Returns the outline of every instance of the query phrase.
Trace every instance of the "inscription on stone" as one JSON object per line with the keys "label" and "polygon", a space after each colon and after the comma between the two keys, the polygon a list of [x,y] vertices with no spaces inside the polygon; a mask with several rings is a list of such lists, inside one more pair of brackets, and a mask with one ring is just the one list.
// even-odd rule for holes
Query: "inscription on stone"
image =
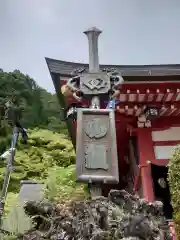
{"label": "inscription on stone", "polygon": [[114,118],[114,111],[110,109],[87,109],[78,109],[78,115],[79,121],[77,127],[77,139],[76,152],[77,156],[76,161],[77,176],[77,180],[81,182],[97,182],[116,183],[119,181],[118,168],[117,154],[116,141],[116,136]]}
{"label": "inscription on stone", "polygon": [[101,169],[108,170],[107,155],[107,151],[105,146],[101,144],[99,145],[98,145],[95,143],[91,143],[86,147],[85,152],[85,167],[88,169]]}
{"label": "inscription on stone", "polygon": [[108,130],[107,126],[105,122],[99,118],[94,118],[96,119],[92,119],[92,120],[87,122],[86,124],[85,122],[85,129],[84,129],[87,136],[92,139],[92,138],[99,139],[103,137],[105,137],[105,134],[106,136]]}

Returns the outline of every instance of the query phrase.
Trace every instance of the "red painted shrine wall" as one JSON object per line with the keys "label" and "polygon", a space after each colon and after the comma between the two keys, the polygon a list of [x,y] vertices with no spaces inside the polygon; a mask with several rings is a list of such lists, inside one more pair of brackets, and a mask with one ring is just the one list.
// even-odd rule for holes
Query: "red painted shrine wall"
{"label": "red painted shrine wall", "polygon": [[117,149],[118,156],[119,172],[119,176],[120,180],[119,184],[115,185],[107,185],[103,186],[103,194],[106,196],[110,190],[111,189],[122,189],[126,188],[128,183],[124,180],[123,179],[124,176],[128,175],[129,171],[129,165],[126,159],[128,159],[129,155],[129,133],[127,130],[127,126],[130,124],[135,124],[136,120],[134,117],[128,117],[124,115],[121,115],[117,113],[116,116],[116,129]]}
{"label": "red painted shrine wall", "polygon": [[[142,187],[143,197],[149,201],[154,201],[154,193],[153,189],[151,172],[151,168],[149,163],[162,166],[166,166],[168,163],[172,153],[173,147],[180,143],[180,117],[162,117],[153,121],[152,122],[152,128],[142,128],[136,129],[136,134],[138,139],[139,151],[140,175],[140,180]],[[168,156],[164,159],[163,156]]]}
{"label": "red painted shrine wall", "polygon": [[[155,120],[152,121],[152,128],[137,128],[137,118],[134,116],[129,116],[129,117],[124,114],[116,113],[116,125],[117,145],[119,168],[120,183],[117,185],[103,185],[103,191],[104,195],[107,195],[110,189],[115,188],[117,189],[126,188],[127,183],[122,180],[122,176],[128,174],[129,168],[128,162],[124,160],[129,156],[129,142],[130,132],[127,131],[128,126],[131,125],[132,133],[137,137],[139,158],[139,182],[138,179],[138,174],[135,181],[142,195],[146,200],[150,201],[154,201],[154,194],[153,183],[151,173],[151,167],[149,163],[152,163],[158,165],[167,165],[169,159],[157,159],[156,147],[160,146],[174,146],[180,143],[180,138],[175,140],[166,140],[154,141],[152,138],[152,132],[157,131],[161,132],[168,129],[172,127],[180,127],[180,118],[178,114],[174,116],[169,116],[172,110],[170,105],[165,117],[161,116]],[[158,81],[162,80],[161,84],[155,83],[150,83],[148,87],[146,83],[142,84],[134,84],[128,85],[123,87],[123,92],[120,97],[126,94],[124,104],[121,100],[121,104],[128,105],[129,108],[139,104],[152,104],[157,107],[162,107],[163,104],[175,105],[179,113],[180,100],[179,95],[180,83],[164,82],[165,78],[163,75],[162,78],[158,75],[157,80]],[[140,93],[145,95],[143,102],[137,102],[139,92],[137,92],[137,88]],[[165,94],[161,102],[156,101],[158,95],[157,88],[159,92]],[[154,94],[153,99],[151,103],[148,102],[147,87],[151,94]],[[134,102],[130,101],[129,95],[127,93],[129,90],[132,94],[136,94]],[[174,94],[170,102],[166,101],[168,96],[172,92]],[[73,98],[69,98],[67,103],[75,102]],[[171,80],[179,80],[179,76],[177,76],[177,79],[174,76]],[[170,93],[165,91],[170,88]],[[140,77],[134,80],[140,81]],[[169,80],[170,76],[167,76],[168,80]],[[106,108],[105,104],[102,108]],[[134,79],[132,75],[131,80]],[[142,80],[144,81],[144,76]],[[148,80],[148,77],[145,79]]]}
{"label": "red painted shrine wall", "polygon": [[[168,144],[167,142],[155,143],[152,140],[152,131],[161,131],[168,128],[172,126],[180,126],[180,117],[176,116],[171,116],[161,117],[156,120],[152,120],[152,128],[137,128],[137,118],[134,116],[127,116],[124,114],[116,113],[116,125],[117,145],[119,168],[120,181],[119,185],[113,187],[120,188],[124,188],[126,184],[121,178],[128,173],[129,169],[129,165],[125,160],[129,154],[129,138],[130,134],[127,130],[128,126],[131,125],[133,132],[137,137],[138,143],[139,160],[140,168],[140,178],[142,189],[143,195],[147,200],[152,201],[154,200],[154,196],[152,183],[151,170],[148,161],[155,164],[160,165],[165,165],[168,163],[168,159],[157,160],[155,154],[154,149],[154,145],[161,144]],[[160,85],[155,83],[150,85],[150,92],[156,92],[158,86],[163,93],[166,87],[169,88],[174,88],[174,92],[177,87],[177,83],[167,83],[165,82]],[[147,84],[141,84],[138,86],[135,84],[130,87],[129,85],[123,87],[128,88],[134,93],[137,91],[137,87],[140,87],[140,92],[144,91],[145,96],[146,93]],[[68,104],[75,102],[73,98],[69,97],[68,100]],[[106,184],[105,189],[107,193],[112,186],[107,186]],[[134,106],[135,102],[130,102],[127,100],[126,104],[131,104]],[[162,106],[163,103],[157,102],[154,104],[158,104]],[[106,108],[106,104],[103,104],[102,108]],[[172,144],[180,143],[178,141],[171,143]],[[156,93],[153,98],[156,99]],[[87,103],[83,101],[82,105]],[[164,99],[167,97],[165,93]],[[144,101],[149,100],[145,98]],[[178,93],[173,96],[175,96],[180,93]],[[138,96],[137,94],[136,100]],[[171,99],[175,99],[174,97]]]}

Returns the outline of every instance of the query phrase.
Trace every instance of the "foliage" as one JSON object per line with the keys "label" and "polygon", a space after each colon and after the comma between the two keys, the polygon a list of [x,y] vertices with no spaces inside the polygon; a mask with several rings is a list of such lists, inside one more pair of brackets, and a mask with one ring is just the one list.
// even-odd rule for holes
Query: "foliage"
{"label": "foliage", "polygon": [[[38,86],[34,80],[28,76],[23,74],[18,70],[9,73],[0,71],[0,155],[10,147],[11,136],[12,132],[12,124],[15,117],[20,121],[23,127],[30,129],[28,133],[29,137],[28,141],[26,145],[19,141],[13,166],[13,170],[11,176],[5,208],[5,218],[3,221],[3,227],[12,233],[21,233],[30,228],[32,224],[30,220],[25,214],[22,208],[19,204],[15,205],[20,186],[20,180],[43,180],[47,179],[47,184],[48,188],[46,192],[46,196],[53,201],[61,202],[76,199],[81,199],[88,196],[83,185],[75,183],[75,153],[72,144],[67,135],[67,129],[65,123],[61,121],[60,116],[61,110],[56,95],[50,93]],[[0,159],[0,184],[2,185],[4,178],[4,171],[8,161]],[[14,239],[13,235],[2,239]],[[9,107],[6,106],[9,101]]]}
{"label": "foliage", "polygon": [[[22,127],[29,128],[40,127],[54,131],[63,133],[67,134],[66,124],[60,120],[60,107],[56,95],[49,93],[45,90],[39,87],[34,80],[27,75],[22,74],[20,71],[16,70],[9,73],[0,71],[0,155],[6,148],[7,144],[9,144],[11,136],[11,128],[4,119],[7,115],[9,120],[13,118],[13,113],[16,112],[16,118],[21,119]],[[6,111],[5,104],[10,101],[11,102],[13,111],[9,111],[6,115]]]}
{"label": "foliage", "polygon": [[49,200],[52,201],[64,202],[68,201],[84,199],[84,198],[88,197],[88,194],[86,193],[84,184],[80,184],[76,183],[75,169],[75,165],[70,165],[70,166],[63,168],[65,167],[55,167],[50,170],[47,182],[47,190],[46,194]]}
{"label": "foliage", "polygon": [[5,210],[5,216],[7,216],[12,208],[16,203],[17,197],[17,193],[9,192],[8,192],[6,199]]}
{"label": "foliage", "polygon": [[0,240],[17,240],[17,236],[14,234],[8,235],[1,233],[0,236]]}
{"label": "foliage", "polygon": [[13,234],[22,234],[27,231],[31,229],[33,226],[31,218],[26,215],[24,210],[22,204],[21,204],[17,202],[16,203],[12,208],[8,215],[3,219],[2,228],[4,230]]}
{"label": "foliage", "polygon": [[[19,190],[20,184],[20,180],[29,179],[34,179],[43,180],[47,179],[46,184],[49,187],[46,191],[46,197],[50,200],[62,203],[75,199],[81,199],[88,196],[84,190],[84,185],[75,183],[75,153],[71,142],[66,135],[56,133],[49,130],[36,128],[29,131],[29,138],[26,146],[19,142],[14,164],[14,170],[12,173],[9,188],[9,192],[7,197],[5,213],[5,220],[3,220],[3,228],[15,234],[23,232],[31,227],[31,222],[27,216],[23,213],[22,206],[17,205],[15,206],[17,199],[17,193]],[[5,164],[1,162],[1,172],[4,170]],[[0,178],[2,183],[3,177],[1,173]],[[22,218],[24,218],[23,224],[21,226]],[[20,218],[20,222],[16,220]],[[7,236],[8,240],[9,236]]]}
{"label": "foliage", "polygon": [[56,95],[49,93],[46,90],[42,89],[41,90],[41,101],[42,101],[45,114],[47,121],[47,126],[45,126],[47,129],[60,133],[68,134],[67,129],[65,123],[60,120],[62,117],[62,113],[60,109],[59,103],[57,99]]}
{"label": "foliage", "polygon": [[179,212],[180,206],[180,197],[179,199],[180,191],[180,146],[177,146],[170,161],[169,162],[168,169],[169,167],[168,176],[169,183],[171,194],[171,198],[174,211],[174,218],[176,225],[176,232],[178,236],[177,240],[178,239],[180,239],[180,210]]}
{"label": "foliage", "polygon": [[[18,144],[18,149],[16,153],[14,164],[14,169],[11,175],[11,181],[9,187],[9,191],[16,193],[19,189],[20,185],[20,180],[29,180],[27,179],[44,180],[48,175],[49,169],[56,166],[66,167],[70,165],[75,163],[75,153],[71,142],[66,135],[56,133],[49,130],[37,128],[29,131],[29,137],[28,141],[26,145],[22,143]],[[2,184],[4,176],[4,172],[6,163],[2,161],[0,163],[0,183]]]}

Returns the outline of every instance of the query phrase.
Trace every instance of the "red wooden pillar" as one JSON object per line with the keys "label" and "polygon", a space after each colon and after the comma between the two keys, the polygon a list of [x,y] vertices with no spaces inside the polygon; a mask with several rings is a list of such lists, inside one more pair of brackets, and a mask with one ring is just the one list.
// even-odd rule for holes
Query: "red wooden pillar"
{"label": "red wooden pillar", "polygon": [[148,161],[153,161],[155,157],[154,155],[154,151],[152,139],[151,130],[150,128],[139,128],[137,132],[138,143],[139,153],[139,162],[141,169],[141,179],[143,195],[144,198],[149,201],[154,201],[154,197],[153,182],[151,174],[151,168],[149,163],[148,165]]}

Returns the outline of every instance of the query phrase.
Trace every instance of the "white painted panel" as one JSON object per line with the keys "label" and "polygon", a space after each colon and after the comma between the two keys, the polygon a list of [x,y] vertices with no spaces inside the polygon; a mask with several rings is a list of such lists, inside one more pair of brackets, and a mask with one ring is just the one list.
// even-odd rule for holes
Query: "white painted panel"
{"label": "white painted panel", "polygon": [[149,102],[153,101],[154,97],[155,94],[149,94],[148,97],[148,102]]}
{"label": "white painted panel", "polygon": [[165,101],[167,102],[171,100],[174,94],[175,93],[169,93]]}
{"label": "white painted panel", "polygon": [[139,102],[142,102],[145,98],[146,94],[139,94],[138,99]]}
{"label": "white painted panel", "polygon": [[154,150],[156,158],[157,159],[169,159],[171,157],[176,146],[154,146]]}
{"label": "white painted panel", "polygon": [[129,94],[129,101],[131,102],[135,101],[136,97],[136,94]]}
{"label": "white painted panel", "polygon": [[152,131],[152,140],[155,141],[175,141],[180,140],[180,127],[173,127],[166,130],[162,131]]}
{"label": "white painted panel", "polygon": [[160,93],[159,93],[156,99],[157,102],[160,102],[163,98],[164,94]]}
{"label": "white painted panel", "polygon": [[126,99],[126,94],[120,94],[119,100],[122,102],[124,102]]}

